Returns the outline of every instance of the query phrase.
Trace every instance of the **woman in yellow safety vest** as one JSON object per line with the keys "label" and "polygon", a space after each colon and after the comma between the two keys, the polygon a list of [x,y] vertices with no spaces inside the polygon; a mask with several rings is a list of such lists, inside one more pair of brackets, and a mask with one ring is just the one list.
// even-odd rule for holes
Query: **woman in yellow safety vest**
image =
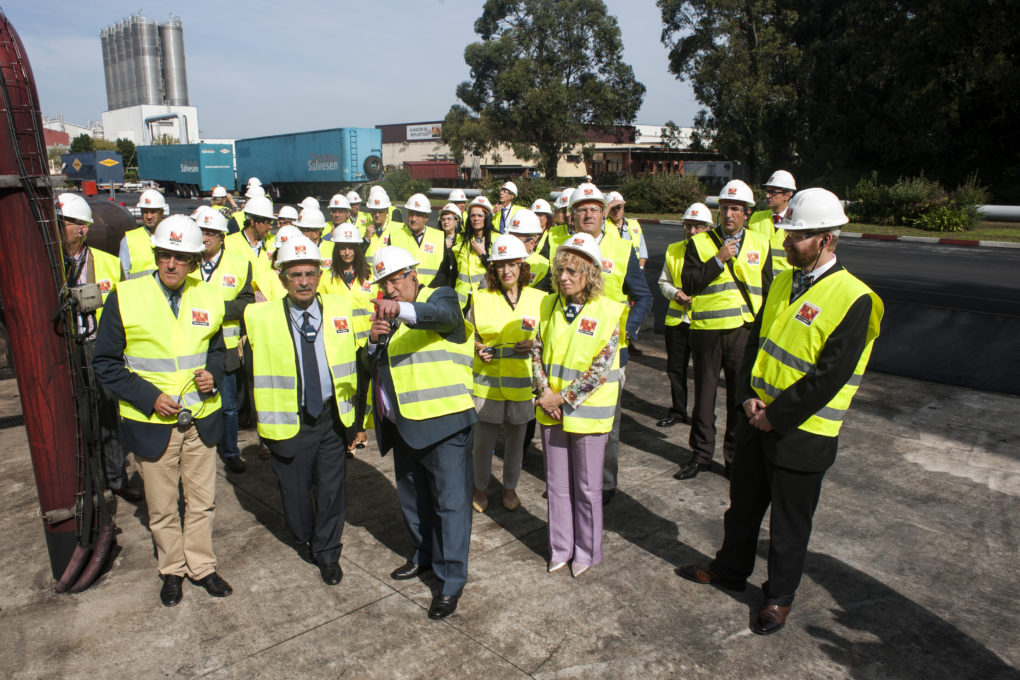
{"label": "woman in yellow safety vest", "polygon": [[445,234],[445,241],[447,249],[452,249],[456,242],[458,234],[462,226],[461,212],[460,208],[452,203],[445,204],[440,212],[439,224]]}
{"label": "woman in yellow safety vest", "polygon": [[605,448],[614,417],[619,390],[619,323],[624,305],[604,295],[600,248],[589,234],[572,234],[556,251],[551,270],[554,293],[542,299],[540,329],[531,351],[537,420],[542,426],[548,494],[549,572],[559,571],[570,561],[573,577],[577,577],[602,560],[602,476]]}
{"label": "woman in yellow safety vest", "polygon": [[491,246],[491,225],[492,205],[485,196],[478,196],[468,204],[468,220],[455,247],[458,273],[455,288],[462,306],[466,308],[472,293],[485,286],[485,275],[489,250]]}
{"label": "woman in yellow safety vest", "polygon": [[473,392],[478,421],[475,427],[473,450],[475,491],[472,505],[475,511],[484,512],[488,505],[487,492],[493,451],[501,431],[504,439],[503,487],[502,502],[505,510],[514,511],[521,505],[515,490],[522,466],[526,428],[534,413],[530,352],[538,326],[541,301],[546,294],[528,286],[531,277],[524,244],[513,235],[506,234],[497,238],[493,245],[486,273],[487,287],[473,295],[467,318],[475,327],[474,387]]}
{"label": "woman in yellow safety vest", "polygon": [[[356,341],[363,346],[367,340],[371,323],[370,319],[374,309],[372,299],[376,297],[377,287],[373,285],[371,271],[364,254],[365,245],[357,224],[343,223],[335,227],[330,238],[332,242],[332,264],[329,272],[321,278],[319,288],[322,293],[349,296],[353,310],[352,323]],[[346,429],[347,453],[353,456],[355,449],[365,448],[367,439],[364,423],[370,374],[362,367],[362,362],[357,363],[357,388],[355,396],[355,415],[353,425]]]}

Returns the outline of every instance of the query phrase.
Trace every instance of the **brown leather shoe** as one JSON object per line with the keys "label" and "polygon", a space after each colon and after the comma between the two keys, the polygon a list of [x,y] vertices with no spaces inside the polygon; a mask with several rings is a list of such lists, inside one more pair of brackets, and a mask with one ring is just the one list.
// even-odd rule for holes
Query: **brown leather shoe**
{"label": "brown leather shoe", "polygon": [[772,604],[763,606],[752,629],[754,633],[761,635],[766,635],[774,633],[783,628],[790,610],[790,606],[783,606]]}
{"label": "brown leather shoe", "polygon": [[717,585],[726,589],[739,592],[746,590],[746,581],[741,582],[733,581],[720,577],[714,573],[706,566],[704,567],[696,565],[686,565],[677,569],[676,573],[686,579],[701,584],[708,584]]}

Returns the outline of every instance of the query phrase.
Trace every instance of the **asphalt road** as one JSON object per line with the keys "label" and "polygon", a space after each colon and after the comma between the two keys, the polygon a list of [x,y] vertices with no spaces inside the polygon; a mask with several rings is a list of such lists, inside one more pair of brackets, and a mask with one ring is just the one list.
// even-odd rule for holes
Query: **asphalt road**
{"label": "asphalt road", "polygon": [[[881,336],[875,343],[870,368],[888,373],[1016,395],[1020,394],[1020,354],[1017,350],[1017,340],[1020,336],[1020,249],[958,246],[843,238],[836,252],[845,266],[875,290],[886,304]],[[661,333],[666,305],[655,284],[661,270],[666,246],[681,237],[678,225],[646,225],[644,229],[651,256],[645,272],[655,295],[655,329]]]}

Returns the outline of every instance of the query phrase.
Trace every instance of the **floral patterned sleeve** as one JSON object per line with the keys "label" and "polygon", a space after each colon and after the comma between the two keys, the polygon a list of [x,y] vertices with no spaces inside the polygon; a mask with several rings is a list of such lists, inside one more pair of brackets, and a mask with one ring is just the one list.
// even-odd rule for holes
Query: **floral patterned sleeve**
{"label": "floral patterned sleeve", "polygon": [[571,407],[576,408],[597,388],[606,382],[611,369],[614,357],[618,350],[619,336],[619,326],[617,325],[608,343],[595,357],[590,368],[583,373],[570,383],[560,394]]}
{"label": "floral patterned sleeve", "polygon": [[542,363],[542,359],[543,345],[541,337],[541,328],[539,328],[535,335],[531,352],[533,383],[533,391],[536,396],[541,396],[545,389],[549,387],[549,382]]}

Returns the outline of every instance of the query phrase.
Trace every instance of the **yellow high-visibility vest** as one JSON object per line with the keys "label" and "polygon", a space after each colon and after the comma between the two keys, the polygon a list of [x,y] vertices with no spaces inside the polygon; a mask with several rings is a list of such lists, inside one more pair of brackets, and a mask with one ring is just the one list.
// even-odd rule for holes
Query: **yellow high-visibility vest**
{"label": "yellow high-visibility vest", "polygon": [[[681,276],[687,241],[685,240],[670,244],[666,250],[664,267],[670,272],[675,288],[681,288]],[[670,299],[664,322],[666,326],[674,326],[684,323],[690,323],[690,304],[681,305],[674,299]]]}
{"label": "yellow high-visibility vest", "polygon": [[[543,299],[541,305],[542,363],[552,392],[559,393],[590,368],[594,359],[609,342],[622,314],[622,304],[603,295],[587,301],[573,321],[568,324],[563,310],[564,302],[562,297],[551,293]],[[565,403],[561,407],[563,417],[562,425],[565,432],[583,434],[605,433],[611,430],[619,394],[619,350],[614,355],[610,372],[605,382],[590,393],[583,403],[576,409]],[[539,423],[546,425],[558,424],[536,405],[536,417]]]}
{"label": "yellow high-visibility vest", "polygon": [[783,245],[786,235],[786,231],[776,226],[773,220],[771,209],[753,213],[749,219],[746,228],[761,234],[769,240],[772,257],[774,274],[791,267],[787,261]]}
{"label": "yellow high-visibility vest", "polygon": [[398,246],[408,251],[419,263],[417,267],[418,280],[420,284],[428,286],[437,275],[442,264],[445,250],[445,234],[442,230],[429,227],[425,227],[420,247],[408,226],[404,224],[398,229],[394,229],[389,232],[389,245]]}
{"label": "yellow high-visibility vest", "polygon": [[549,273],[550,267],[550,263],[547,258],[539,254],[537,247],[528,257],[525,261],[529,266],[532,275],[532,279],[529,284],[530,287],[535,287],[543,281]]}
{"label": "yellow high-visibility vest", "polygon": [[[391,337],[388,346],[388,360],[397,402],[401,415],[411,420],[424,420],[475,408],[472,393],[473,384],[472,363],[474,341],[472,325],[465,322],[465,342],[457,343],[445,339],[435,331],[417,330],[402,323]],[[436,291],[421,286],[416,297],[416,302],[424,302]]]}
{"label": "yellow high-visibility vest", "polygon": [[[496,233],[501,234],[505,232],[505,226],[502,222],[502,209],[494,207],[493,214],[491,222],[492,226],[492,230]],[[512,221],[514,214],[520,210],[524,209],[523,207],[515,204],[511,204],[508,215],[508,221]]]}
{"label": "yellow high-visibility vest", "polygon": [[532,397],[532,377],[530,353],[520,354],[514,351],[514,345],[518,342],[535,338],[538,329],[541,311],[540,306],[545,294],[533,288],[522,287],[515,309],[511,308],[501,291],[490,289],[479,291],[472,297],[473,318],[476,331],[482,343],[493,349],[493,357],[487,364],[475,353],[473,361],[474,383],[473,394],[478,397],[500,401],[529,401]]}
{"label": "yellow high-visibility vest", "polygon": [[472,293],[486,287],[486,269],[481,259],[470,242],[470,236],[466,240],[462,240],[455,245],[458,273],[455,288],[462,306],[466,305]]}
{"label": "yellow high-visibility vest", "polygon": [[363,344],[368,341],[371,324],[371,315],[375,313],[375,307],[371,300],[376,298],[379,288],[368,280],[361,282],[355,279],[353,286],[349,288],[341,276],[335,276],[330,272],[322,275],[319,286],[319,291],[325,294],[347,296],[352,304],[355,333],[359,344]]}
{"label": "yellow high-visibility vest", "polygon": [[272,242],[267,234],[263,241],[263,245],[259,250],[257,256],[243,231],[227,235],[224,239],[224,249],[240,256],[251,263],[253,278],[267,271],[272,271],[273,267],[270,255],[270,246]]}
{"label": "yellow high-visibility vest", "polygon": [[633,247],[635,254],[640,256],[640,248],[643,237],[643,231],[638,220],[625,218],[624,216],[623,221],[622,229],[628,233],[629,239],[623,237],[621,233],[621,225],[618,225],[610,219],[607,219],[607,223],[617,229],[616,233],[620,235],[622,240],[629,240]]}
{"label": "yellow high-visibility vest", "polygon": [[759,346],[751,374],[751,387],[765,404],[769,405],[784,391],[813,369],[830,335],[839,325],[854,302],[865,294],[871,297],[872,305],[865,346],[851,377],[828,403],[797,427],[803,431],[833,438],[838,435],[846,412],[859,386],[871,353],[874,340],[879,334],[884,308],[882,301],[869,287],[844,269],[824,277],[793,302],[789,303],[793,274],[791,269],[777,275],[763,309]]}
{"label": "yellow high-visibility vest", "polygon": [[[218,291],[208,284],[186,277],[178,304],[179,312],[175,318],[165,295],[154,275],[120,282],[117,286],[119,308],[125,332],[124,360],[127,368],[192,411],[195,418],[205,418],[217,412],[222,406],[219,391],[209,395],[200,393],[194,382],[194,371],[206,367],[210,339],[219,331],[224,315],[224,303]],[[176,426],[177,416],[163,416],[153,411],[150,417],[126,401],[120,400],[120,417],[137,421]]]}
{"label": "yellow high-visibility vest", "polygon": [[126,232],[124,237],[127,243],[131,265],[130,271],[125,273],[128,279],[139,278],[150,274],[156,270],[156,265],[152,248],[151,235],[146,227],[142,226]]}
{"label": "yellow high-visibility vest", "polygon": [[[89,247],[89,251],[92,257],[94,272],[94,282],[99,286],[104,306],[108,296],[122,279],[122,265],[119,258],[103,251]],[[103,310],[101,306],[96,312],[96,322],[99,322]]]}
{"label": "yellow high-visibility vest", "polygon": [[[241,291],[249,275],[250,269],[249,262],[235,253],[223,250],[218,264],[208,282],[218,290],[225,302],[235,300]],[[223,320],[222,328],[225,346],[229,350],[234,349],[238,346],[241,334],[240,319]],[[189,277],[197,281],[203,281],[201,266],[194,271],[189,273]]]}
{"label": "yellow high-visibility vest", "polygon": [[287,295],[286,288],[280,280],[278,272],[274,269],[270,269],[262,272],[253,277],[253,288],[256,292],[260,292],[268,301],[273,301],[281,299]]}
{"label": "yellow high-visibility vest", "polygon": [[[298,365],[300,361],[294,343],[287,299],[280,299],[266,304],[250,305],[245,309],[245,324],[253,355],[253,393],[258,421],[257,430],[261,437],[273,440],[287,440],[297,435],[300,428],[300,409]],[[341,421],[345,427],[354,422],[354,400],[356,389],[356,352],[359,345],[355,337],[352,309],[348,298],[336,295],[322,295],[317,298],[322,310],[322,323],[320,331],[323,335],[325,356],[332,379],[333,391]]]}
{"label": "yellow high-visibility vest", "polygon": [[[743,283],[754,309],[748,307],[737,283],[731,275],[725,262],[719,274],[703,290],[693,297],[691,312],[691,330],[719,330],[735,328],[752,322],[762,303],[762,270],[769,254],[769,243],[762,234],[745,229],[741,249],[731,260],[737,277]],[[719,237],[716,229],[694,235],[689,242],[696,248],[700,261],[705,262],[715,257],[720,247],[712,237]]]}

